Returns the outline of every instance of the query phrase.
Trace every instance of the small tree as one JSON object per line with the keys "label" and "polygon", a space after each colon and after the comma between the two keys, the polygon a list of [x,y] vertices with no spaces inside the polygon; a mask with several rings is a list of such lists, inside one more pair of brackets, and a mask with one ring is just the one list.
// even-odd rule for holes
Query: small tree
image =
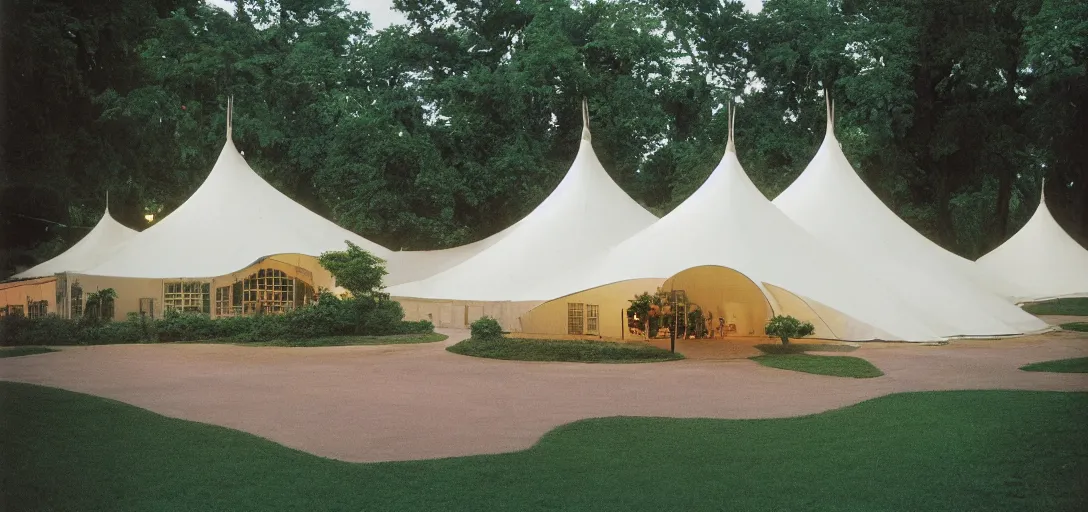
{"label": "small tree", "polygon": [[643,323],[644,329],[644,333],[649,336],[649,325],[650,313],[656,301],[656,297],[644,292],[642,294],[636,295],[634,299],[629,301],[630,305],[629,309],[635,316],[639,320]]}
{"label": "small tree", "polygon": [[484,316],[471,323],[471,337],[480,340],[494,340],[501,339],[503,335],[501,326],[495,318]]}
{"label": "small tree", "polygon": [[387,297],[381,290],[383,286],[383,278],[387,273],[384,260],[375,256],[349,241],[345,241],[348,247],[346,251],[328,251],[321,254],[319,260],[321,266],[330,272],[335,279],[337,285],[347,290],[356,298],[371,298],[378,302]]}
{"label": "small tree", "polygon": [[803,322],[791,316],[786,316],[776,315],[769,320],[765,328],[766,335],[777,336],[781,339],[783,345],[789,345],[789,338],[798,338],[810,335],[814,332],[814,326],[809,322]]}

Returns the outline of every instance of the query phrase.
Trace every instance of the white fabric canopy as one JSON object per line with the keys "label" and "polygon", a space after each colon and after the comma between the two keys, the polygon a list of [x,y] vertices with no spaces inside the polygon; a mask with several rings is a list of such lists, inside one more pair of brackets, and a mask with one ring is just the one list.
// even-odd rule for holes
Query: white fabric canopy
{"label": "white fabric canopy", "polygon": [[852,318],[849,328],[832,334],[839,339],[873,339],[927,341],[941,338],[923,322],[918,321],[918,313],[878,280],[858,270],[852,262],[834,252],[789,219],[770,203],[749,179],[742,168],[730,141],[722,160],[700,188],[665,217],[612,249],[604,260],[593,267],[581,289],[608,283],[647,277],[666,278],[695,266],[716,265],[733,269],[745,275],[767,292],[767,284],[786,290],[808,301],[814,300]]}
{"label": "white fabric canopy", "polygon": [[66,271],[78,272],[93,267],[101,263],[123,243],[135,236],[138,232],[122,225],[112,218],[107,207],[101,218],[93,229],[78,242],[60,255],[13,276],[13,278],[30,278],[47,276]]}
{"label": "white fabric canopy", "polygon": [[598,256],[610,247],[658,219],[631,199],[608,175],[593,152],[588,125],[584,129],[578,153],[565,177],[551,194],[527,216],[506,231],[501,239],[452,268],[423,280],[390,287],[386,291],[395,297],[492,301],[520,301],[545,300],[582,289],[580,266]]}
{"label": "white fabric canopy", "polygon": [[970,261],[953,254],[925,238],[892,212],[863,182],[844,156],[835,135],[829,108],[827,133],[819,151],[798,179],[773,201],[782,212],[818,239],[854,256],[882,278],[921,313],[915,320],[925,323],[942,336],[979,336],[1008,335],[1040,331],[1048,328],[1044,322],[1024,312],[997,294],[997,290],[1005,289],[1010,285],[979,270]]}
{"label": "white fabric canopy", "polygon": [[976,265],[987,273],[1007,280],[1013,287],[1012,298],[1017,301],[1034,301],[1054,298],[1088,296],[1088,251],[1069,236],[1047,210],[1044,194],[1036,211],[1027,223],[1012,237],[1000,246],[977,260]]}
{"label": "white fabric canopy", "polygon": [[[243,268],[266,256],[289,253],[317,256],[326,251],[346,249],[345,239],[383,259],[389,259],[393,252],[336,225],[291,200],[262,179],[250,168],[228,138],[209,176],[193,195],[172,213],[127,242],[103,264],[84,270],[84,274],[123,277],[162,278],[203,278],[225,275]],[[389,262],[390,274],[396,271],[395,262]]]}

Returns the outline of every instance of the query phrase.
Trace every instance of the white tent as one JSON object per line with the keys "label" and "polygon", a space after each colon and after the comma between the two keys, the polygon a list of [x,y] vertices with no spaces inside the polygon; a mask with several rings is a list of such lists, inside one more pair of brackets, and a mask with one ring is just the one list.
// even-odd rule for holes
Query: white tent
{"label": "white tent", "polygon": [[1000,246],[977,260],[976,266],[992,275],[1005,279],[1013,285],[1013,298],[1018,301],[1034,301],[1054,298],[1088,296],[1088,251],[1069,236],[1052,216],[1047,207],[1044,194],[1036,211],[1027,223],[1012,237]]}
{"label": "white tent", "polygon": [[711,265],[734,269],[759,286],[764,296],[777,298],[781,304],[788,297],[783,290],[805,302],[807,307],[839,315],[839,329],[822,334],[829,337],[860,340],[875,339],[923,341],[941,339],[925,322],[918,321],[916,312],[879,281],[860,271],[850,260],[834,252],[789,219],[770,203],[749,179],[738,161],[731,135],[724,156],[706,181],[687,199],[662,219],[613,248],[605,259],[588,272],[589,280],[581,288],[641,278],[667,278],[693,267]]}
{"label": "white tent", "polygon": [[[316,256],[325,251],[344,250],[346,239],[381,258],[389,260],[393,252],[340,227],[296,203],[278,191],[254,172],[235,148],[230,136],[229,106],[227,140],[210,174],[194,194],[173,212],[124,244],[103,264],[84,270],[82,274],[118,277],[160,278],[203,278],[224,275],[244,268],[264,257],[279,254],[300,254]],[[389,261],[390,278],[396,278],[396,261]]]}
{"label": "white tent", "polygon": [[923,311],[922,317],[942,336],[985,336],[1018,334],[1043,330],[1046,324],[1016,307],[998,295],[996,291],[1008,287],[997,278],[979,271],[970,261],[953,254],[925,238],[889,209],[864,183],[846,159],[834,134],[832,113],[829,106],[827,131],[820,149],[804,171],[773,203],[795,222],[822,241],[854,256],[883,278],[913,306]]}
{"label": "white tent", "polygon": [[505,231],[501,239],[456,266],[423,280],[390,287],[386,291],[394,297],[432,299],[491,301],[520,301],[547,300],[580,288],[578,267],[657,219],[628,196],[608,175],[593,152],[587,118],[578,153],[568,172],[553,192],[527,216]]}
{"label": "white tent", "polygon": [[138,234],[138,232],[122,225],[112,218],[107,207],[101,218],[93,229],[78,242],[60,255],[13,276],[13,278],[30,278],[47,276],[66,271],[79,271],[96,266],[102,262],[122,244]]}

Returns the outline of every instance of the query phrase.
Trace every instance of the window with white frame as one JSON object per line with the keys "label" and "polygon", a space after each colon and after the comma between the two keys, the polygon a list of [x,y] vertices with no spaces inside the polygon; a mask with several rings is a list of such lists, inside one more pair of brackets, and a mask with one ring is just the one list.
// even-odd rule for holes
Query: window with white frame
{"label": "window with white frame", "polygon": [[28,301],[27,312],[28,318],[40,318],[46,316],[48,312],[48,301],[44,300],[39,301]]}
{"label": "window with white frame", "polygon": [[599,305],[591,305],[587,304],[585,307],[586,313],[586,334],[593,335],[599,335]]}
{"label": "window with white frame", "polygon": [[244,313],[276,313],[286,311],[294,307],[295,285],[295,280],[279,269],[264,268],[259,270],[242,281],[242,307]]}
{"label": "window with white frame", "polygon": [[80,318],[83,313],[83,291],[78,282],[72,283],[71,294],[71,299],[70,306],[71,318]]}
{"label": "window with white frame", "polygon": [[175,310],[187,312],[208,312],[210,284],[201,282],[170,282],[164,283],[163,304],[163,310]]}
{"label": "window with white frame", "polygon": [[584,332],[584,303],[568,303],[568,334],[573,335],[582,335]]}

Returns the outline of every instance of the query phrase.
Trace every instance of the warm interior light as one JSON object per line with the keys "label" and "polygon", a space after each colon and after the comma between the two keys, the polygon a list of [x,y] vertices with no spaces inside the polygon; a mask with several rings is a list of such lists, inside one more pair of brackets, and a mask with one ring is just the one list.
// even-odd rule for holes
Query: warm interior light
{"label": "warm interior light", "polygon": [[144,215],[145,220],[149,223],[153,222],[154,218],[154,214],[149,213]]}

